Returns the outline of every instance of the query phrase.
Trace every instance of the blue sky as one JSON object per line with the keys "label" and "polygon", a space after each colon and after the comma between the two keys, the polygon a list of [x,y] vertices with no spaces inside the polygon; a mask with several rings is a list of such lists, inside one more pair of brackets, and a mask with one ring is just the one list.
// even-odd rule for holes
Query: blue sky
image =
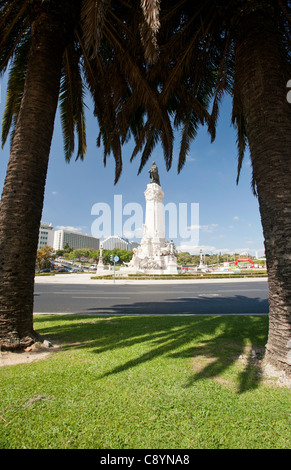
{"label": "blue sky", "polygon": [[[263,255],[264,249],[262,229],[257,198],[253,196],[251,188],[251,166],[249,154],[246,153],[239,182],[236,186],[237,162],[236,135],[231,123],[231,98],[225,97],[221,108],[215,141],[211,144],[206,128],[200,127],[197,138],[192,144],[188,159],[181,173],[177,174],[177,160],[179,144],[179,134],[177,133],[172,168],[167,173],[161,147],[157,146],[141,174],[137,175],[139,164],[139,156],[130,164],[130,158],[132,145],[130,141],[123,149],[123,171],[118,183],[114,186],[114,158],[109,156],[105,169],[103,163],[103,149],[96,146],[96,138],[98,134],[98,124],[92,113],[89,98],[86,118],[87,132],[87,153],[83,162],[73,160],[69,163],[65,163],[59,113],[57,113],[49,163],[42,220],[52,224],[54,228],[64,228],[92,235],[92,224],[99,216],[90,212],[95,203],[106,203],[111,210],[111,233],[114,234],[114,198],[122,201],[122,210],[129,202],[141,205],[145,216],[145,202],[144,193],[146,186],[150,181],[148,171],[153,160],[158,164],[161,186],[165,194],[164,204],[173,203],[177,205],[179,217],[179,203],[185,203],[188,213],[185,228],[193,225],[190,213],[191,204],[199,204],[199,222],[195,221],[196,231],[199,224],[199,239],[194,247],[191,240],[179,235],[179,229],[174,241],[178,250],[199,253],[200,248],[206,253],[229,253],[236,252]],[[9,155],[9,139],[3,150],[0,150],[0,191],[2,192]],[[1,79],[1,96],[0,111],[2,120],[5,102],[7,76]],[[124,213],[120,215],[125,228],[130,217]],[[166,218],[166,236],[168,237],[168,223]],[[117,234],[132,236],[127,230],[125,234]],[[133,225],[132,230],[139,228]]]}

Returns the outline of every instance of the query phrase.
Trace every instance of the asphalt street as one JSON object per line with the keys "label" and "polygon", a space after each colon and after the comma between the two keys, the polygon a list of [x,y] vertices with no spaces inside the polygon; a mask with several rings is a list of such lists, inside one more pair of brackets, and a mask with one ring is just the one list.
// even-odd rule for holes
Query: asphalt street
{"label": "asphalt street", "polygon": [[108,281],[104,282],[98,281],[91,281],[79,283],[76,277],[74,282],[69,282],[70,278],[66,277],[59,282],[51,278],[46,282],[45,278],[36,279],[34,299],[34,313],[110,314],[161,314],[189,314],[268,314],[268,285],[266,279],[254,280],[220,280],[216,282],[210,281],[178,282],[172,281],[168,282],[152,281],[146,283],[129,281]]}

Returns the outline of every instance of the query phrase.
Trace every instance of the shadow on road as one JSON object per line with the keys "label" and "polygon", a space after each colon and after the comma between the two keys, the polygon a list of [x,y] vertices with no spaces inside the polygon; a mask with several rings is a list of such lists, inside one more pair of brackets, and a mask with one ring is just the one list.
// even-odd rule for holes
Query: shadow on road
{"label": "shadow on road", "polygon": [[152,302],[150,299],[146,302],[139,302],[124,304],[116,304],[107,308],[96,306],[85,310],[84,313],[115,314],[127,315],[130,314],[215,314],[252,314],[257,313],[266,314],[269,310],[268,299],[252,298],[240,295],[236,295],[232,297],[225,297],[221,296],[217,297],[205,296],[201,296],[197,298],[186,297],[169,299],[165,302]]}

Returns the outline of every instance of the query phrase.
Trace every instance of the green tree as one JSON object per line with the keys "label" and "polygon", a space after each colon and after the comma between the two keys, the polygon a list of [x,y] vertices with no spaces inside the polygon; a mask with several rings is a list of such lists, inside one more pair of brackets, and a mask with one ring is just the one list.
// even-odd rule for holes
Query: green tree
{"label": "green tree", "polygon": [[63,256],[65,253],[65,251],[63,250],[56,250],[56,256],[59,257]]}
{"label": "green tree", "polygon": [[94,263],[98,262],[100,255],[100,250],[91,250],[90,253],[91,258]]}
{"label": "green tree", "polygon": [[69,253],[73,251],[73,248],[70,247],[68,243],[66,243],[64,247],[64,250],[62,250],[66,253]]}
{"label": "green tree", "polygon": [[[10,67],[7,98],[2,130],[2,142],[3,146],[11,130],[11,151],[0,206],[0,339],[2,348],[11,349],[31,344],[38,336],[33,327],[33,299],[34,275],[38,236],[43,203],[45,183],[56,110],[59,100],[64,138],[65,158],[69,161],[74,152],[77,158],[83,159],[86,151],[85,119],[84,114],[84,86],[89,89],[94,105],[94,113],[98,120],[100,131],[97,145],[104,145],[104,159],[112,152],[116,163],[115,182],[121,171],[121,146],[131,133],[137,137],[143,118],[140,108],[152,108],[152,118],[163,127],[163,121],[170,128],[169,120],[145,78],[147,63],[142,59],[137,66],[134,56],[142,58],[141,50],[149,60],[154,60],[156,53],[155,43],[157,24],[154,10],[158,11],[158,2],[124,2],[120,0],[62,0],[0,0],[0,74]],[[75,152],[75,135],[77,136],[77,148]]]}
{"label": "green tree", "polygon": [[107,249],[103,249],[102,255],[104,260],[104,264],[110,264],[110,259],[111,251]]}
{"label": "green tree", "polygon": [[76,258],[80,262],[82,258],[87,258],[89,255],[89,250],[87,249],[76,249],[72,251],[70,255],[71,255],[71,258],[69,259],[74,259]]}
{"label": "green tree", "polygon": [[132,259],[133,253],[133,251],[131,251],[120,249],[115,249],[117,250],[113,250],[114,257],[116,254],[119,258],[117,264],[121,265],[128,262]]}
{"label": "green tree", "polygon": [[193,256],[188,252],[181,252],[183,253],[178,253],[177,258],[177,264],[181,265],[194,264],[193,260]]}
{"label": "green tree", "polygon": [[56,254],[52,247],[46,246],[45,246],[37,250],[36,263],[38,270],[40,270],[44,268],[50,268],[53,260],[56,256]]}
{"label": "green tree", "polygon": [[[198,1],[186,0],[181,2],[171,1],[162,2],[160,40],[162,53],[156,71],[160,78],[161,95],[166,107],[171,110],[174,124],[181,129],[181,138],[178,171],[183,168],[191,140],[196,136],[195,122],[206,123],[212,140],[214,140],[220,103],[224,94],[229,93],[233,98],[232,122],[237,131],[238,153],[238,179],[246,146],[250,150],[253,174],[252,184],[253,190],[258,199],[265,242],[269,288],[269,331],[265,362],[290,372],[291,302],[291,237],[290,232],[291,194],[291,161],[290,157],[291,139],[291,105],[286,98],[286,85],[291,76],[290,56],[291,14],[290,4],[287,0],[223,1]],[[209,91],[208,107],[202,106],[201,100],[197,99],[202,90]]]}

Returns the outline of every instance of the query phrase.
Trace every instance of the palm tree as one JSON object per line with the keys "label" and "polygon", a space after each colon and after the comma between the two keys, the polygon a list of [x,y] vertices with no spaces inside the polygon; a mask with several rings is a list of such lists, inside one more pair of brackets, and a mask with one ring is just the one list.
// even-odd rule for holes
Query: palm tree
{"label": "palm tree", "polygon": [[[178,171],[182,169],[189,146],[197,131],[196,122],[207,123],[212,140],[214,140],[219,105],[224,93],[230,93],[233,98],[233,111],[232,122],[237,130],[238,156],[238,178],[246,146],[250,149],[253,173],[252,189],[258,198],[265,243],[269,289],[269,334],[265,357],[265,363],[290,373],[291,357],[291,234],[291,161],[290,157],[291,139],[291,107],[286,98],[286,85],[291,76],[290,46],[291,20],[290,2],[283,0],[270,0],[247,2],[238,0],[229,2],[184,0],[178,1],[161,2],[159,42],[161,51],[159,63],[152,70],[159,78],[159,87],[161,91],[161,102],[168,107],[174,118],[174,124],[181,130],[181,146]],[[208,115],[207,106],[201,109],[202,101],[198,99],[201,92],[207,90],[205,102],[212,108]]]}
{"label": "palm tree", "polygon": [[[290,77],[290,9],[288,0],[266,0],[221,2],[182,0],[178,1],[141,0],[141,8],[138,12],[134,2],[101,0],[97,2],[90,0],[66,2],[31,0],[0,1],[1,48],[0,70],[4,70],[12,59],[10,82],[3,132],[4,141],[12,125],[12,148],[0,209],[0,260],[1,340],[5,348],[28,344],[35,339],[32,320],[33,282],[38,231],[41,214],[48,158],[56,108],[60,93],[66,157],[70,159],[74,149],[74,131],[76,127],[79,140],[77,156],[84,158],[85,140],[83,111],[83,74],[94,101],[94,111],[101,129],[97,144],[104,144],[104,160],[112,152],[116,162],[116,182],[122,169],[121,145],[132,135],[137,143],[132,158],[142,150],[140,171],[158,140],[162,141],[167,168],[171,168],[173,133],[170,117],[175,127],[182,128],[178,171],[182,170],[191,140],[196,137],[198,123],[206,123],[213,141],[220,102],[225,91],[233,95],[233,123],[237,129],[239,154],[238,175],[246,146],[250,148],[253,170],[253,190],[258,196],[264,236],[269,278],[270,320],[266,358],[269,363],[290,371],[291,251],[290,226],[291,200],[290,179],[291,161],[289,157],[291,108],[286,99],[286,84]],[[144,45],[147,63],[143,60],[138,37]]]}
{"label": "palm tree", "polygon": [[[2,349],[12,349],[29,345],[39,337],[33,328],[33,297],[35,264],[49,154],[57,106],[60,101],[66,160],[70,160],[74,152],[75,132],[78,139],[76,158],[84,158],[86,150],[86,140],[84,110],[84,85],[88,87],[93,98],[94,110],[100,129],[98,144],[104,143],[104,160],[112,152],[116,162],[116,181],[122,169],[121,146],[131,134],[137,137],[142,126],[145,109],[149,108],[157,127],[166,126],[164,143],[171,154],[171,140],[166,141],[170,125],[167,113],[161,108],[154,88],[149,86],[145,78],[147,64],[141,57],[141,50],[145,51],[148,63],[155,61],[157,56],[156,36],[158,24],[159,2],[154,0],[137,2],[118,0],[76,0],[60,2],[56,0],[0,0],[0,73],[10,67],[7,100],[3,122],[2,145],[11,131],[11,152],[0,207],[0,340]],[[140,57],[138,65],[133,58],[135,54]],[[132,99],[137,92],[140,99]],[[122,109],[127,103],[126,112]]]}

